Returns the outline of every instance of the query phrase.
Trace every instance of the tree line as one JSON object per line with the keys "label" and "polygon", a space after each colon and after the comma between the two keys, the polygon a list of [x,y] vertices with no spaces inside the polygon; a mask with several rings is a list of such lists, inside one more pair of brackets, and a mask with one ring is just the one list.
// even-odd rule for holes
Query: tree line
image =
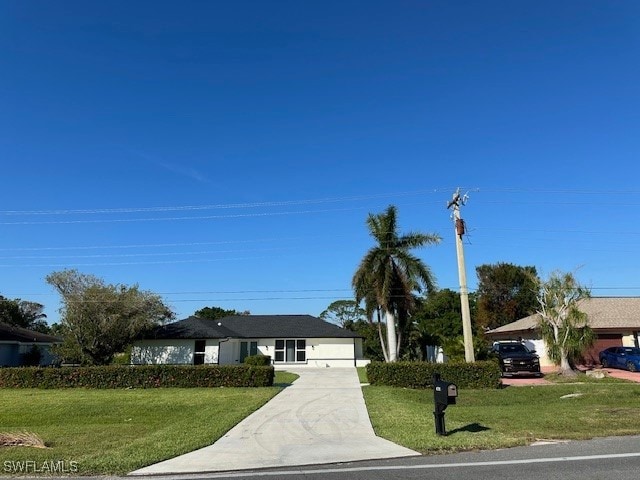
{"label": "tree line", "polygon": [[[439,243],[439,235],[414,232],[402,235],[398,231],[397,209],[390,205],[383,213],[367,215],[366,225],[375,244],[366,252],[353,276],[352,283],[355,299],[350,307],[356,310],[364,303],[363,320],[354,321],[350,317],[348,326],[358,329],[367,340],[368,353],[386,361],[427,359],[426,345],[440,345],[450,359],[464,356],[464,344],[462,336],[461,307],[458,294],[450,290],[437,291],[435,278],[428,266],[412,253],[413,249]],[[484,332],[533,314],[537,314],[540,331],[548,347],[549,357],[560,366],[562,374],[572,372],[575,361],[585,349],[594,343],[595,335],[588,325],[588,319],[579,311],[577,304],[581,299],[589,297],[590,292],[577,281],[571,273],[553,272],[546,281],[539,278],[535,267],[500,263],[477,266],[476,271],[478,278],[478,290],[470,299],[473,322],[473,335],[476,358],[481,359],[489,353]],[[340,309],[330,306],[322,315],[336,315],[347,306],[340,303]],[[373,325],[377,331],[380,350],[371,338]]]}
{"label": "tree line", "polygon": [[[357,332],[364,338],[365,355],[374,360],[388,361],[405,360],[428,360],[427,346],[440,345],[450,359],[464,359],[464,351],[459,294],[449,289],[438,290],[434,273],[412,250],[438,244],[441,238],[436,234],[414,232],[400,234],[396,208],[390,205],[383,213],[367,215],[366,224],[374,243],[357,266],[352,279],[354,298],[336,301],[320,314],[321,318]],[[175,314],[160,296],[137,285],[109,284],[98,277],[71,269],[51,273],[45,279],[61,296],[60,323],[48,326],[42,304],[0,296],[0,322],[60,336],[65,340],[57,351],[65,360],[83,364],[108,364],[144,333],[175,318]],[[488,353],[484,332],[536,313],[541,317],[541,331],[550,348],[549,356],[568,371],[572,362],[595,338],[584,317],[576,307],[578,301],[589,296],[589,291],[580,285],[571,273],[552,273],[546,282],[540,279],[534,266],[518,266],[510,263],[483,264],[476,268],[479,288],[469,296],[476,358],[482,360]],[[197,310],[193,315],[214,320],[229,315],[248,315],[249,311],[239,311],[212,306]]]}

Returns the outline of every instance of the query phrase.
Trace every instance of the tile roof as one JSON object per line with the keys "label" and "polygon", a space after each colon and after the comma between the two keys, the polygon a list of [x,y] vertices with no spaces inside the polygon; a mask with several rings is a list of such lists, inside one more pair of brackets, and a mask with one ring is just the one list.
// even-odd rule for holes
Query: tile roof
{"label": "tile roof", "polygon": [[7,342],[5,341],[27,343],[61,343],[63,340],[57,337],[34,331],[0,322],[0,341]]}
{"label": "tile roof", "polygon": [[242,315],[238,316],[230,316],[215,320],[193,317],[158,327],[143,338],[148,339],[177,339],[240,338],[254,339],[261,338],[360,338],[358,334],[327,322],[319,318],[308,315]]}
{"label": "tile roof", "polygon": [[[640,330],[640,297],[592,297],[580,301],[578,305],[580,310],[587,314],[589,325],[594,329],[636,329]],[[493,334],[519,332],[537,329],[539,315],[535,314],[486,332],[490,335]]]}

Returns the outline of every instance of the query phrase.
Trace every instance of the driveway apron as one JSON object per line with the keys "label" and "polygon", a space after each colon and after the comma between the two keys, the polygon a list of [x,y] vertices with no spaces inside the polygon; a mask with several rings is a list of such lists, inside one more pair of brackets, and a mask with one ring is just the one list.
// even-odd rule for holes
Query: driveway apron
{"label": "driveway apron", "polygon": [[371,425],[355,368],[286,368],[300,376],[292,385],[286,388],[266,404],[237,425],[213,445],[134,471],[132,475],[209,472],[319,464],[413,456],[419,453],[376,436]]}

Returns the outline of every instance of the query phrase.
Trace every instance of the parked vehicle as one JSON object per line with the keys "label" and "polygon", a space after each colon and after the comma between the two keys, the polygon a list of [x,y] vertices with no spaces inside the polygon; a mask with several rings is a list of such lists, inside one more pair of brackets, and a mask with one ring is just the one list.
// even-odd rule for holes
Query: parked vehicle
{"label": "parked vehicle", "polygon": [[498,357],[503,376],[524,375],[528,375],[541,376],[539,357],[534,350],[529,350],[523,343],[514,341],[500,341],[493,344],[492,350]]}
{"label": "parked vehicle", "polygon": [[640,371],[640,348],[632,347],[611,347],[600,352],[599,355],[600,362],[603,367],[610,367],[626,369],[632,372]]}

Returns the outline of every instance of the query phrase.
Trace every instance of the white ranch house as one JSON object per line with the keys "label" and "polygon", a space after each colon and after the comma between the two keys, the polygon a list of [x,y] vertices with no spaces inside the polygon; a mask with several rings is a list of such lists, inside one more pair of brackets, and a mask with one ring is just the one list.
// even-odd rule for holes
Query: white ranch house
{"label": "white ranch house", "polygon": [[309,315],[240,315],[226,317],[216,320],[193,317],[159,327],[133,345],[131,359],[132,364],[211,364],[228,365],[241,364],[246,356],[258,354],[270,356],[274,366],[339,367],[363,366],[369,362],[363,358],[362,338],[355,333]]}

